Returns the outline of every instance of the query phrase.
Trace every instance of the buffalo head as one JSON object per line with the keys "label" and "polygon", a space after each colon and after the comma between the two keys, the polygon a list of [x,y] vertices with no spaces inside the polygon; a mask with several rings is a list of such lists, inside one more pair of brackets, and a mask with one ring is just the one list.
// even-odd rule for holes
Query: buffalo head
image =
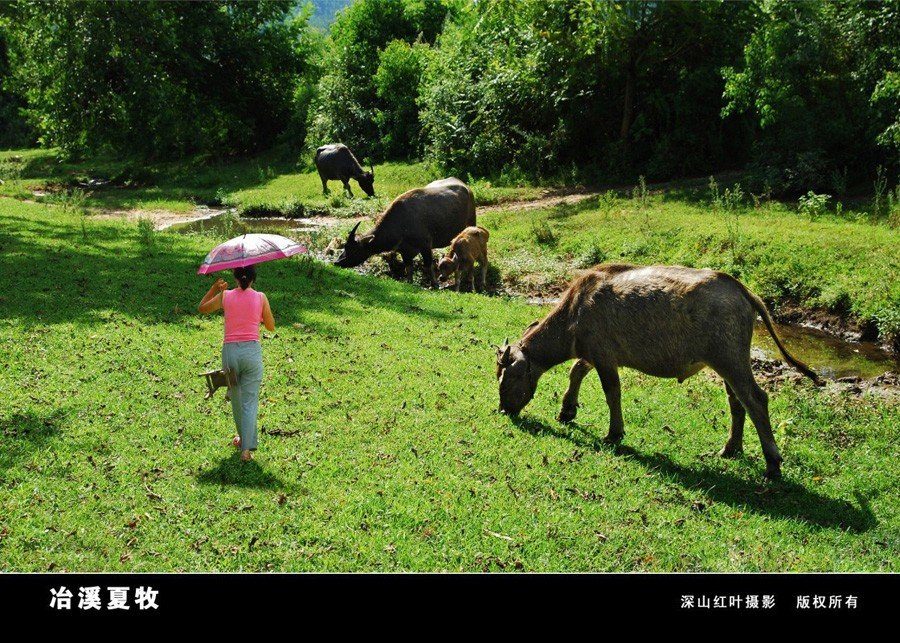
{"label": "buffalo head", "polygon": [[531,400],[535,393],[540,372],[517,344],[511,345],[505,342],[503,346],[497,348],[497,376],[499,383],[500,411],[513,416],[517,415]]}
{"label": "buffalo head", "polygon": [[456,269],[458,264],[458,260],[455,254],[451,254],[440,259],[437,266],[439,277],[442,281],[446,280]]}
{"label": "buffalo head", "polygon": [[364,172],[357,178],[357,181],[362,190],[370,197],[375,197],[374,184],[374,170],[370,165],[370,171]]}
{"label": "buffalo head", "polygon": [[360,237],[355,234],[361,222],[357,222],[355,226],[351,229],[341,253],[335,263],[338,267],[349,268],[359,266],[367,260],[371,254],[367,252],[367,247],[372,238],[370,234]]}

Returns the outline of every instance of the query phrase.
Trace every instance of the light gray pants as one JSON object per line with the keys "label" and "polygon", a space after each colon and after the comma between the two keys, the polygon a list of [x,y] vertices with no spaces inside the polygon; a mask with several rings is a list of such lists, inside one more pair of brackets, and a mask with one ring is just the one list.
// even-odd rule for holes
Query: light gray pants
{"label": "light gray pants", "polygon": [[222,351],[223,366],[234,372],[238,384],[230,389],[231,402],[235,424],[241,439],[241,448],[253,450],[257,449],[257,421],[259,394],[263,373],[262,355],[260,342],[255,341],[224,343]]}

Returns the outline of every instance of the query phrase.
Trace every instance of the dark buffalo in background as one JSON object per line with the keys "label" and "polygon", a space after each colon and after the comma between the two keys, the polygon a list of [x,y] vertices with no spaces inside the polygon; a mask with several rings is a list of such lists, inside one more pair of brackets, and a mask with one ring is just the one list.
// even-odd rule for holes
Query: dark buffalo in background
{"label": "dark buffalo in background", "polygon": [[374,172],[371,167],[369,172],[364,170],[354,155],[346,145],[338,143],[321,146],[317,149],[314,161],[323,186],[323,193],[328,195],[327,181],[332,180],[340,180],[349,196],[353,196],[349,181],[354,178],[365,193],[371,197],[375,196],[374,187]]}
{"label": "dark buffalo in background", "polygon": [[427,278],[432,285],[436,287],[432,252],[434,248],[446,247],[465,228],[476,224],[474,195],[469,187],[458,179],[452,177],[435,181],[422,188],[413,189],[397,197],[377,220],[372,230],[363,235],[356,236],[359,223],[350,231],[344,248],[335,265],[348,268],[358,266],[375,254],[399,252],[403,261],[403,269],[407,279],[412,280],[412,264],[417,253],[422,255]]}

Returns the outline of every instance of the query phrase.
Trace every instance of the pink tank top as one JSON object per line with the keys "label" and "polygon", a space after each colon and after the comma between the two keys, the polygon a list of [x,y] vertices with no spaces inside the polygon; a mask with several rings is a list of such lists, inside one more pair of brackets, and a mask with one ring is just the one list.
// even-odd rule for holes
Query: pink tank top
{"label": "pink tank top", "polygon": [[259,341],[259,326],[262,320],[263,299],[261,293],[250,288],[243,290],[239,288],[223,291],[224,326],[225,330],[224,342],[229,343],[249,341]]}

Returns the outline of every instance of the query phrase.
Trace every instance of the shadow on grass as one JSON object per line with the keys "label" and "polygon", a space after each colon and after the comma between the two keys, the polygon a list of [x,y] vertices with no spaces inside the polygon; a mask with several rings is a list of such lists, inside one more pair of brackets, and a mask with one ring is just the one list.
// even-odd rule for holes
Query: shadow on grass
{"label": "shadow on grass", "polygon": [[202,484],[212,484],[276,490],[285,489],[287,485],[276,476],[268,472],[254,460],[247,462],[241,462],[239,454],[236,450],[233,455],[225,458],[214,468],[199,474],[196,479]]}
{"label": "shadow on grass", "polygon": [[62,423],[67,416],[67,412],[61,409],[54,409],[53,411],[43,414],[30,411],[12,413],[8,416],[0,416],[0,434],[4,439],[4,445],[0,452],[0,474],[12,467],[16,462],[25,458],[30,454],[41,449],[59,434]]}
{"label": "shadow on grass", "polygon": [[[26,325],[44,326],[48,324],[74,322],[102,324],[111,310],[148,324],[183,324],[187,318],[197,316],[196,305],[216,277],[223,276],[234,284],[230,272],[204,277],[195,274],[207,247],[198,248],[197,240],[162,234],[156,236],[152,249],[141,247],[136,226],[88,222],[83,232],[78,220],[56,221],[53,210],[30,216],[0,214],[3,248],[0,258],[0,281],[16,284],[16,297],[0,297],[0,319],[16,319]],[[456,317],[441,309],[440,302],[426,302],[401,284],[366,277],[317,262],[294,259],[259,266],[258,289],[267,293],[280,326],[301,322],[327,330],[322,322],[308,322],[308,311],[326,311],[338,317],[366,317],[366,308],[387,309],[401,314],[443,320]],[[208,239],[209,249],[224,239]]]}
{"label": "shadow on grass", "polygon": [[827,497],[788,479],[773,483],[763,483],[707,467],[690,467],[677,463],[662,453],[643,453],[627,445],[606,443],[575,423],[568,425],[570,432],[537,419],[518,417],[511,420],[522,430],[535,435],[550,435],[565,439],[582,448],[598,452],[604,451],[636,461],[648,470],[687,489],[701,489],[711,500],[763,515],[804,522],[822,528],[838,529],[861,533],[874,528],[878,523],[866,499],[858,492],[854,494],[859,507],[845,500]]}
{"label": "shadow on grass", "polygon": [[222,191],[227,193],[260,186],[279,175],[297,171],[296,161],[289,155],[272,151],[257,157],[218,160],[201,157],[169,162],[148,163],[141,159],[116,159],[101,157],[77,161],[71,161],[48,152],[23,159],[20,165],[22,179],[43,180],[52,191],[64,191],[76,188],[84,189],[86,193],[86,205],[91,207],[112,208],[142,207],[145,202],[163,200],[186,200],[213,205],[221,204],[217,194]]}
{"label": "shadow on grass", "polygon": [[561,220],[576,216],[582,213],[595,210],[600,207],[599,198],[595,196],[592,196],[573,203],[561,203],[551,207],[547,211],[547,218],[551,220]]}

